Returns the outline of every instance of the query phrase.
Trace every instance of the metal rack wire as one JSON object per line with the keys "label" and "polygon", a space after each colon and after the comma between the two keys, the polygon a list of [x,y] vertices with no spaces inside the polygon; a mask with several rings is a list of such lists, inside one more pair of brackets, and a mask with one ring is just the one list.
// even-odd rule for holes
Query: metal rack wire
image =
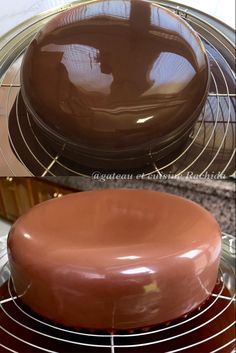
{"label": "metal rack wire", "polygon": [[[228,352],[232,351],[234,342],[234,338],[224,339],[223,335],[232,330],[235,324],[234,315],[231,315],[229,320],[226,326],[219,325],[219,319],[225,316],[229,316],[228,310],[234,306],[235,300],[235,288],[234,281],[235,275],[230,263],[235,255],[235,237],[226,234],[222,236],[223,242],[221,265],[219,276],[219,282],[209,300],[197,311],[180,321],[176,321],[164,326],[140,332],[108,334],[109,333],[94,333],[83,331],[77,331],[58,326],[51,322],[47,321],[27,310],[21,303],[19,299],[15,294],[10,277],[9,269],[7,263],[0,272],[0,279],[2,284],[7,279],[7,289],[3,297],[0,297],[0,334],[3,333],[8,340],[0,341],[0,345],[6,352],[10,351],[15,353],[30,351],[48,352],[52,353],[59,352],[94,352],[96,348],[96,352],[109,352],[113,353],[122,352],[167,352],[171,353],[180,352],[203,352],[211,353],[220,352],[228,347]],[[12,341],[21,346],[18,351],[12,347],[11,343]],[[210,351],[202,350],[205,343],[210,343],[209,347],[211,347]],[[217,346],[211,344],[216,338],[220,338]],[[204,338],[200,335],[203,328],[207,333]],[[170,343],[171,349],[163,350],[163,345],[168,348]],[[226,286],[229,290],[225,296]]]}
{"label": "metal rack wire", "polygon": [[[230,175],[234,173],[235,151],[235,122],[235,74],[233,70],[234,54],[234,45],[216,28],[206,23],[200,16],[195,14],[190,10],[162,1],[161,4],[182,16],[199,34],[206,48],[211,68],[211,85],[209,95],[205,106],[183,150],[179,151],[167,160],[156,162],[150,152],[150,164],[143,170],[137,172],[143,172],[145,176],[168,174],[186,175],[190,172],[202,175],[219,173],[219,176]],[[2,139],[0,143],[0,155],[11,175],[36,175],[40,176],[73,175],[87,176],[92,173],[79,164],[73,163],[62,157],[62,151],[67,147],[63,144],[57,154],[39,138],[35,132],[32,123],[21,98],[20,89],[20,80],[19,75],[22,57],[27,46],[37,32],[51,17],[73,5],[67,6],[41,15],[29,23],[25,24],[13,33],[11,37],[5,41],[0,49],[0,108],[4,113],[5,118],[2,123],[6,135],[2,134]],[[223,47],[225,54],[224,56],[221,51]],[[14,117],[10,118],[13,110]],[[72,3],[75,5],[81,1]]]}

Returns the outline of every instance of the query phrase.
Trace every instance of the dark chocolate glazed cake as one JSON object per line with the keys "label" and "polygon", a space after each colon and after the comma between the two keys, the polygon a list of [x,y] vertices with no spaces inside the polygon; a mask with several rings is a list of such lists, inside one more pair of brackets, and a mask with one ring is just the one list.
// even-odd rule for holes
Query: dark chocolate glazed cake
{"label": "dark chocolate glazed cake", "polygon": [[66,145],[64,152],[67,158],[77,161],[90,168],[122,170],[123,169],[141,167],[150,162],[150,155],[157,160],[162,158],[184,144],[205,103],[209,84],[209,66],[205,50],[198,35],[185,21],[173,13],[151,2],[138,0],[105,0],[84,3],[58,15],[45,26],[34,39],[26,52],[21,71],[22,94],[35,130],[35,134],[49,142],[56,149],[62,145]]}
{"label": "dark chocolate glazed cake", "polygon": [[202,305],[211,294],[216,283],[221,249],[221,240],[219,226],[211,214],[198,205],[183,198],[159,192],[127,189],[128,190],[109,190],[86,192],[70,195],[45,202],[33,208],[23,216],[13,225],[8,238],[8,254],[14,288],[21,301],[38,314],[57,323],[70,327],[113,331],[146,328],[180,318]]}

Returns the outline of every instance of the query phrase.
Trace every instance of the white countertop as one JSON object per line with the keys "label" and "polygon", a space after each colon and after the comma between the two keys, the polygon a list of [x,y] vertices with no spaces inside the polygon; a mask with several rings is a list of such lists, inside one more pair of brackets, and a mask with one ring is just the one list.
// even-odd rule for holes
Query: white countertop
{"label": "white countertop", "polygon": [[[0,36],[2,35],[18,24],[31,17],[41,12],[73,2],[72,0],[0,0]],[[199,9],[204,12],[210,14],[215,17],[226,23],[232,27],[235,27],[235,0],[180,0],[179,2],[186,5]]]}

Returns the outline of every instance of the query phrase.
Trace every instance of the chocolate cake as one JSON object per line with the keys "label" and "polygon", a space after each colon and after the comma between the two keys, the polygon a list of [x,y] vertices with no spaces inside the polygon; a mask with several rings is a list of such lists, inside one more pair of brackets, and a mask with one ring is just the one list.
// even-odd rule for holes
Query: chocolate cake
{"label": "chocolate cake", "polygon": [[200,306],[210,295],[216,283],[220,256],[221,242],[219,226],[211,214],[197,204],[180,197],[153,191],[120,189],[78,193],[55,199],[37,205],[16,221],[8,236],[8,254],[14,288],[23,303],[36,313],[57,323],[74,328],[99,329],[111,331],[145,328],[182,317]]}
{"label": "chocolate cake", "polygon": [[163,158],[184,144],[205,103],[209,85],[209,65],[204,47],[196,32],[179,16],[153,2],[137,0],[104,0],[84,3],[60,14],[47,23],[33,40],[25,55],[21,72],[22,95],[35,133],[40,140],[51,144],[56,152],[60,151],[65,157],[76,161],[89,168],[118,170],[142,167],[149,163]]}

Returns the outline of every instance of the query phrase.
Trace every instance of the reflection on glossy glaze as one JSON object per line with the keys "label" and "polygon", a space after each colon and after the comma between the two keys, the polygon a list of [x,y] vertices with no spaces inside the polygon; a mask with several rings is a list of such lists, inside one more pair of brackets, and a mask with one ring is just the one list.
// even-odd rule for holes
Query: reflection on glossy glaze
{"label": "reflection on glossy glaze", "polygon": [[21,298],[31,309],[49,319],[68,326],[101,329],[126,329],[150,326],[177,318],[196,308],[207,299],[214,287],[216,282],[221,244],[218,224],[208,212],[194,203],[179,197],[157,192],[141,190],[106,190],[74,194],[36,206],[18,220],[12,228],[8,240],[8,251],[14,285],[18,294],[26,293]]}
{"label": "reflection on glossy glaze", "polygon": [[42,29],[28,48],[22,68],[22,92],[25,101],[34,118],[46,134],[55,139],[63,139],[82,156],[86,156],[88,165],[99,166],[99,160],[116,160],[113,165],[122,169],[122,160],[129,159],[145,161],[149,152],[157,153],[156,159],[164,147],[179,138],[190,129],[200,112],[206,96],[208,85],[208,65],[205,51],[198,36],[181,18],[153,3],[137,0],[105,0],[83,4],[57,16]]}
{"label": "reflection on glossy glaze", "polygon": [[[149,343],[167,338],[171,338],[158,344],[135,348],[128,348],[126,352],[135,353],[164,353],[179,349],[184,353],[189,353],[190,349],[182,349],[187,346],[192,345],[200,341],[206,341],[202,344],[191,347],[191,353],[200,353],[198,352],[210,353],[214,350],[223,347],[220,351],[222,353],[232,353],[236,344],[226,345],[235,338],[235,330],[233,326],[219,335],[219,331],[229,326],[235,320],[235,307],[234,302],[225,310],[228,301],[219,298],[210,309],[206,310],[212,303],[215,298],[210,298],[202,308],[202,312],[196,311],[191,316],[199,315],[198,318],[191,320],[187,323],[183,323],[186,319],[179,320],[180,326],[163,331],[158,333],[140,337],[114,338],[117,345],[125,344],[134,345],[138,343]],[[31,343],[36,343],[40,346],[59,353],[95,353],[94,347],[88,347],[72,344],[43,336],[29,330],[22,326],[16,324],[0,310],[0,320],[1,324],[6,330]],[[2,342],[7,342],[8,347],[18,352],[31,353],[33,348],[11,337],[6,333],[1,331],[1,336]],[[11,301],[7,306],[7,312],[19,322],[27,326],[32,328],[32,320],[27,316],[22,314]],[[42,327],[45,334],[57,336],[59,334],[61,339],[61,331],[51,329],[34,321],[33,328],[42,333]],[[95,340],[90,337],[85,341],[89,344],[94,343],[101,345],[109,345],[109,339],[104,339],[101,336]],[[47,322],[41,317],[37,316],[33,313],[19,301],[17,301],[20,306],[26,313],[55,327],[55,323]],[[0,296],[8,299],[9,295],[7,288],[7,284],[0,287]],[[77,335],[63,334],[63,339],[81,341],[81,337]],[[96,348],[96,351],[104,353],[110,353],[111,348]],[[219,293],[221,289],[222,284],[218,285],[214,288],[214,293]],[[231,295],[227,289],[221,294],[229,298]],[[125,348],[115,349],[119,352],[125,352]],[[180,334],[181,332],[184,336],[172,339]],[[1,353],[6,351],[2,347]],[[223,310],[225,311],[220,315],[218,314]],[[186,334],[187,330],[191,332]],[[85,338],[82,337],[83,343]],[[5,310],[7,305],[4,305]],[[176,322],[171,323],[176,325]],[[154,329],[159,329],[159,326]],[[214,337],[209,339],[212,335]]]}

